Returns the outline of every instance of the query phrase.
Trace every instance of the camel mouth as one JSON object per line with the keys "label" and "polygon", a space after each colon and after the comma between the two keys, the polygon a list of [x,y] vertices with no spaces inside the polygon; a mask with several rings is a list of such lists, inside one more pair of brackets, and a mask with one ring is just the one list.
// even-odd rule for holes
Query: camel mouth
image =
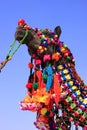
{"label": "camel mouth", "polygon": [[20,33],[22,32],[16,32],[15,35],[15,39],[20,42],[22,40],[23,36],[24,35]]}

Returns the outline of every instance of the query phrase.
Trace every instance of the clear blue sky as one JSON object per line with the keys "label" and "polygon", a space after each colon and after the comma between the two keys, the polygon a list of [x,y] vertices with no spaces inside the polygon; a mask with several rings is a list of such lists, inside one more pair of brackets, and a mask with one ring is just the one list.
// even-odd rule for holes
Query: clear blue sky
{"label": "clear blue sky", "polygon": [[[87,0],[23,0],[0,0],[0,61],[2,61],[5,57],[11,43],[13,42],[14,38],[14,33],[16,29],[17,23],[17,21],[21,18],[25,19],[28,24],[32,27],[44,28],[48,28],[52,30],[56,27],[54,26],[60,25],[62,29],[62,34],[60,39],[65,42],[71,50],[74,55],[76,63],[76,68],[79,74],[85,82],[86,84],[87,82]],[[24,112],[20,110],[19,101],[21,101],[25,95],[26,91],[25,85],[27,81],[29,73],[29,71],[27,67],[28,61],[29,63],[30,58],[28,54],[27,49],[25,46],[21,46],[21,47],[10,62],[5,67],[0,74],[0,130],[36,130],[36,129],[33,124],[35,120],[35,113],[33,113],[26,111]]]}

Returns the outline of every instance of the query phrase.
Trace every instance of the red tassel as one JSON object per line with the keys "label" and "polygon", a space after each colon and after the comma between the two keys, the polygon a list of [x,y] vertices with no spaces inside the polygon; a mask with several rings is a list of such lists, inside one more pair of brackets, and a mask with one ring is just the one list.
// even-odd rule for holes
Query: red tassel
{"label": "red tassel", "polygon": [[59,81],[58,80],[58,75],[54,74],[54,84],[53,84],[55,96],[55,102],[58,106],[58,104],[60,97],[61,90]]}
{"label": "red tassel", "polygon": [[37,70],[39,71],[36,71],[36,75],[38,79],[38,87],[41,88],[42,80],[42,74],[41,70]]}

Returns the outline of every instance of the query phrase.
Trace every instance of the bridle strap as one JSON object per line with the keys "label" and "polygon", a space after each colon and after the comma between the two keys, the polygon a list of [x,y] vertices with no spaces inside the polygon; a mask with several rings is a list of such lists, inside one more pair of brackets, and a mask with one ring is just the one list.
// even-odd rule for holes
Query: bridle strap
{"label": "bridle strap", "polygon": [[16,38],[10,46],[10,48],[7,54],[5,59],[4,60],[1,64],[0,66],[0,70],[5,66],[8,61],[12,59],[13,55],[16,53],[20,46],[21,46],[28,35],[28,31],[27,29],[23,38],[20,42],[20,43],[17,47],[13,52],[11,55],[11,53],[15,45],[16,41]]}

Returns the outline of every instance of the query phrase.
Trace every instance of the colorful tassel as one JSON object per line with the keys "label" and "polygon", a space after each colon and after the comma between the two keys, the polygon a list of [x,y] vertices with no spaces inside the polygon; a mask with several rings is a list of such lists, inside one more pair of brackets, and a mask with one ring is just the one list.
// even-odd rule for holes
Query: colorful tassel
{"label": "colorful tassel", "polygon": [[41,70],[37,70],[39,71],[36,71],[36,75],[38,79],[38,87],[41,88],[42,86],[42,74]]}
{"label": "colorful tassel", "polygon": [[53,71],[51,67],[49,66],[47,66],[43,71],[43,75],[48,74],[46,87],[46,91],[49,91],[52,86],[53,80]]}

